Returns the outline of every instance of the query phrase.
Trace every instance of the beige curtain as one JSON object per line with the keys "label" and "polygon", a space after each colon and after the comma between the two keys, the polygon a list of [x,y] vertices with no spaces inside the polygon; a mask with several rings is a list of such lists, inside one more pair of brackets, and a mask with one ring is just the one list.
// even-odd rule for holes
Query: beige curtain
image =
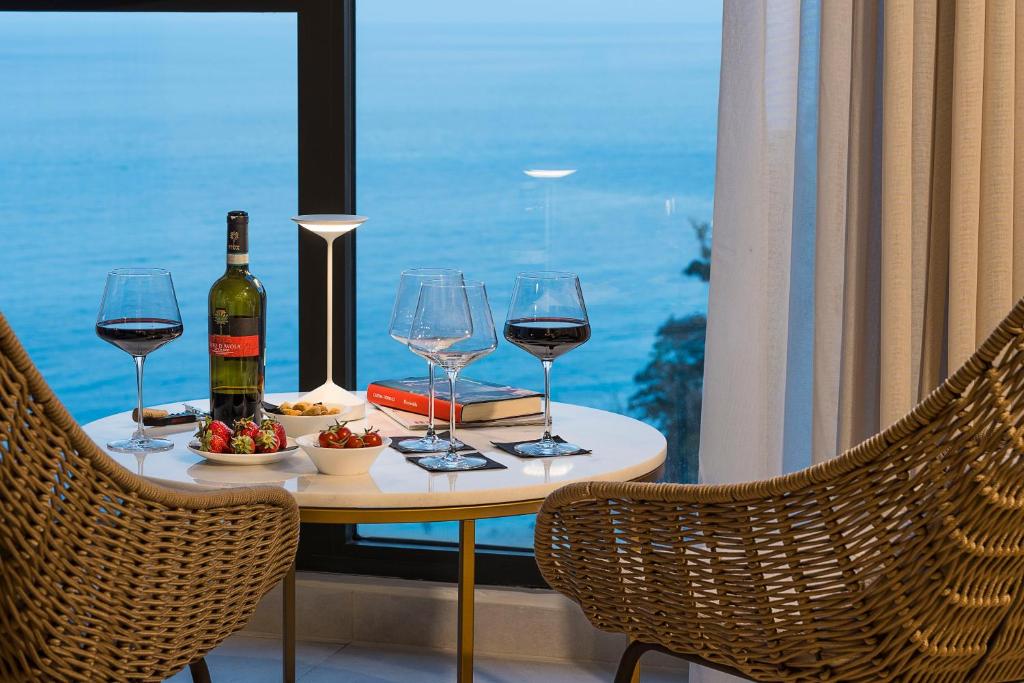
{"label": "beige curtain", "polygon": [[[967,357],[1024,292],[1024,0],[821,0],[725,0],[714,228],[700,460],[702,482],[726,482],[769,477],[832,457],[899,419]],[[696,671],[693,680],[729,680],[713,672]]]}
{"label": "beige curtain", "polygon": [[[871,3],[823,2],[821,26],[821,89],[816,277],[816,310],[824,313],[815,326],[815,459],[831,457],[830,450],[845,449],[902,416],[973,352],[1024,291],[1024,222],[1013,218],[1024,206],[1024,126],[1019,140],[1014,134],[1015,117],[1023,115],[1024,87],[1017,89],[1016,60],[1024,57],[1024,23],[1017,29],[1017,4],[1004,0],[964,2],[920,0],[884,3],[880,36],[878,7]],[[881,203],[879,221],[872,220],[872,204]],[[880,148],[873,151],[871,141],[880,128]],[[878,39],[882,42],[881,64],[876,63]],[[842,91],[827,98],[826,88]],[[877,373],[878,383],[864,379]]]}

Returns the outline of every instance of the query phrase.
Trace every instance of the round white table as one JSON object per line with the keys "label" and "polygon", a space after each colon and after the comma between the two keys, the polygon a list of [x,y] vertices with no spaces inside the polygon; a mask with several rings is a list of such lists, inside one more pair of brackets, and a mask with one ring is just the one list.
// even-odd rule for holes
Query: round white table
{"label": "round white table", "polygon": [[[459,521],[458,681],[472,682],[473,638],[473,593],[475,582],[475,520],[538,512],[545,496],[566,483],[581,481],[623,481],[648,479],[657,474],[666,457],[666,441],[662,434],[649,425],[619,414],[567,404],[552,403],[555,433],[592,450],[592,454],[551,458],[517,458],[494,447],[490,441],[509,442],[540,437],[539,426],[459,429],[458,437],[492,459],[506,465],[508,469],[435,473],[424,471],[391,448],[381,453],[366,475],[343,477],[318,474],[310,459],[300,450],[274,465],[239,466],[210,463],[186,449],[196,426],[147,430],[174,441],[173,450],[142,456],[106,451],[123,466],[152,480],[180,487],[215,488],[260,485],[279,485],[294,495],[303,522],[345,524]],[[284,681],[294,681],[294,568],[286,578],[284,588]],[[108,440],[129,436],[135,427],[129,410],[84,425],[85,432],[103,448]],[[389,436],[412,433],[370,405],[364,422]],[[296,401],[299,393],[267,395],[270,402]],[[199,409],[208,409],[206,399],[186,402]],[[177,412],[182,404],[176,403],[160,407]]]}

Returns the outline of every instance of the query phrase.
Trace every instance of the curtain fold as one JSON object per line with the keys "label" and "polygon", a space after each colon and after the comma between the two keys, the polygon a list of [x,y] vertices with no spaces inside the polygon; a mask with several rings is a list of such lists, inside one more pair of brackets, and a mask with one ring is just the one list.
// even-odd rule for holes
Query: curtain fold
{"label": "curtain fold", "polygon": [[[828,459],[895,422],[968,358],[1024,291],[1024,0],[725,0],[713,243],[700,450],[700,480],[711,483],[762,479]],[[729,680],[697,668],[695,681]],[[816,144],[804,144],[813,123]]]}

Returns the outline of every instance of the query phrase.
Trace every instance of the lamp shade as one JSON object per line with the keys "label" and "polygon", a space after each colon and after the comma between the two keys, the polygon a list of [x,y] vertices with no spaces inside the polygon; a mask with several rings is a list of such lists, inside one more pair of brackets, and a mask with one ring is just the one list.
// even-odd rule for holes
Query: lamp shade
{"label": "lamp shade", "polygon": [[304,228],[321,235],[326,239],[332,239],[353,230],[367,220],[365,216],[342,214],[308,214],[293,217],[291,220],[297,223]]}

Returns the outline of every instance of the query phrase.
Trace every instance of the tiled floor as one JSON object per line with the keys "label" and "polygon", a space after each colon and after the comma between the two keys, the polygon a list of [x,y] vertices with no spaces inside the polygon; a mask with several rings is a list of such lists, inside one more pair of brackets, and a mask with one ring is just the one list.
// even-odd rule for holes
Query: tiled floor
{"label": "tiled floor", "polygon": [[[453,653],[408,648],[299,642],[298,647],[297,679],[302,683],[451,683],[456,680]],[[213,683],[279,683],[281,679],[279,640],[236,634],[207,658]],[[480,657],[476,661],[475,678],[476,683],[611,683],[615,673],[612,665],[503,659]],[[685,674],[647,666],[642,677],[643,683],[685,683]],[[174,683],[192,683],[186,670],[167,680]]]}

